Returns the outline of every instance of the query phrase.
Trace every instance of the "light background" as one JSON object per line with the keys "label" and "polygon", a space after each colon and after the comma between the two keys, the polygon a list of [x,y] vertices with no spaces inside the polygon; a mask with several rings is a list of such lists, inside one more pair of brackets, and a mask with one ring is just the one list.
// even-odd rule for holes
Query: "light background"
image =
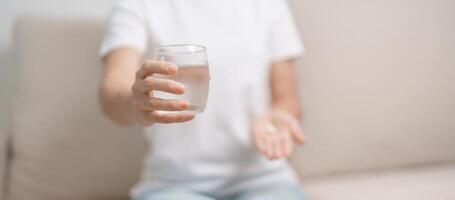
{"label": "light background", "polygon": [[[356,134],[364,132],[373,135],[385,134],[387,138],[394,138],[394,133],[400,131],[411,138],[415,135],[423,136],[454,134],[455,126],[455,1],[451,0],[347,0],[343,1],[333,0],[292,0],[292,7],[307,48],[307,54],[302,63],[299,75],[302,84],[301,91],[306,117],[306,129],[317,130],[319,134]],[[0,129],[4,129],[6,120],[6,100],[9,95],[9,87],[14,76],[14,68],[9,67],[12,63],[13,22],[16,16],[26,14],[40,14],[70,17],[86,17],[104,18],[113,0],[0,0]],[[358,147],[363,148],[373,145],[367,143]],[[336,141],[346,144],[350,141]],[[321,90],[312,90],[307,88],[318,88]],[[329,148],[325,153],[332,154]],[[350,149],[355,152],[363,149]]]}
{"label": "light background", "polygon": [[[7,118],[7,111],[8,97],[11,91],[11,87],[15,74],[14,68],[10,67],[13,63],[13,41],[14,37],[13,33],[14,29],[14,22],[17,16],[24,15],[32,15],[36,14],[43,15],[47,15],[63,17],[104,18],[107,14],[111,4],[115,0],[0,0],[0,133],[5,133]],[[0,135],[0,142],[3,142],[5,135],[1,134]]]}

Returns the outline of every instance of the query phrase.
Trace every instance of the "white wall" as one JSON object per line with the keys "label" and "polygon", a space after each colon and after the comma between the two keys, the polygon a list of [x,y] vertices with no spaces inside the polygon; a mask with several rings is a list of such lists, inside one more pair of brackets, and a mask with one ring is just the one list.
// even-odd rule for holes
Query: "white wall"
{"label": "white wall", "polygon": [[3,26],[0,26],[0,46],[4,47],[10,44],[13,23],[16,16],[26,14],[44,14],[60,16],[85,17],[104,17],[107,13],[111,3],[115,0],[64,0],[66,1],[58,0],[41,0],[37,1],[33,0],[0,0],[0,24]]}
{"label": "white wall", "polygon": [[[14,22],[17,16],[24,15],[37,14],[72,17],[104,17],[108,12],[110,5],[114,0],[64,0],[66,1],[58,0],[41,0],[37,1],[33,0],[0,0],[0,81],[1,79],[0,90],[6,90],[5,84],[5,80],[10,80],[10,76],[11,72],[7,71],[6,65],[9,65],[11,61],[11,48],[14,35],[13,34]],[[4,99],[4,96],[0,96],[2,100]],[[0,95],[5,95],[2,92]]]}
{"label": "white wall", "polygon": [[[24,15],[38,14],[69,17],[92,17],[101,18],[107,15],[111,4],[115,0],[37,0],[0,0],[0,81],[1,79],[0,86],[0,97],[1,103],[4,103],[6,93],[4,91],[10,87],[7,87],[10,83],[12,71],[6,71],[11,69],[6,66],[11,64],[12,51],[11,49],[14,36],[13,34],[14,22],[17,16]],[[0,104],[0,119],[2,119],[3,111]]]}

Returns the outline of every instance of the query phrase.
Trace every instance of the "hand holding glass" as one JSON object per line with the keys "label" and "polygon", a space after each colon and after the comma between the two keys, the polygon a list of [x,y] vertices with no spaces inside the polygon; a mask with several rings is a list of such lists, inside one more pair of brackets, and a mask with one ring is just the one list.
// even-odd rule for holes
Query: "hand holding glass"
{"label": "hand holding glass", "polygon": [[157,90],[153,91],[153,97],[162,99],[183,100],[187,101],[189,104],[187,111],[159,111],[164,113],[173,112],[171,113],[180,112],[185,112],[192,111],[190,112],[200,113],[205,110],[208,94],[210,77],[205,46],[199,45],[184,44],[180,45],[170,45],[157,48],[154,53],[154,61],[163,61],[173,63],[179,68],[175,75],[169,76],[158,74],[152,75],[158,78],[169,79],[179,82],[185,86],[185,93],[180,95],[165,92]]}

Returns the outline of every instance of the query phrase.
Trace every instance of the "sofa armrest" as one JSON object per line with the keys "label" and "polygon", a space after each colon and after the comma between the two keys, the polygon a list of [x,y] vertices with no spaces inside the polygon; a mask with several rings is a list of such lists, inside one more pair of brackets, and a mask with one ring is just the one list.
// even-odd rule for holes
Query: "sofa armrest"
{"label": "sofa armrest", "polygon": [[1,62],[5,67],[2,68],[0,72],[0,129],[0,199],[5,199],[6,194],[5,193],[7,187],[6,183],[8,164],[9,147],[8,143],[10,123],[11,122],[10,117],[10,107],[11,103],[10,98],[12,82],[15,75],[15,71],[13,65],[12,55],[8,51],[0,52],[0,58]]}
{"label": "sofa armrest", "polygon": [[7,116],[5,113],[8,113],[2,111],[6,110],[6,104],[5,106],[3,102],[0,108],[1,113],[0,116],[0,199],[4,199],[5,194],[4,193],[6,185],[6,178],[7,160],[8,154],[7,135],[7,124],[8,120],[6,120]]}

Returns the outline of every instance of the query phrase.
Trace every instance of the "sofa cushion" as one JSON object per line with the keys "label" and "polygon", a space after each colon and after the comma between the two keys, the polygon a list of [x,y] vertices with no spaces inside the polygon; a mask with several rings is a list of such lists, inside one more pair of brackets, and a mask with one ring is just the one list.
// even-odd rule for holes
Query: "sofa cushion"
{"label": "sofa cushion", "polygon": [[347,175],[333,176],[305,180],[303,186],[308,195],[308,199],[315,200],[408,200],[426,200],[430,199],[445,200],[451,200],[455,199],[455,163],[441,165],[417,167],[415,168],[403,168],[391,170],[374,172],[366,172]]}
{"label": "sofa cushion", "polygon": [[101,69],[97,53],[103,32],[102,23],[85,20],[69,20],[37,18],[19,19],[16,29],[16,45],[19,75],[14,96],[14,102],[12,122],[12,137],[13,159],[11,165],[11,178],[9,186],[10,200],[63,200],[128,199],[128,189],[137,181],[146,144],[140,130],[136,128],[122,128],[114,125],[102,116],[98,105],[97,90]]}
{"label": "sofa cushion", "polygon": [[308,140],[302,151],[295,155],[294,160],[298,170],[303,176],[313,176],[319,174],[336,173],[396,166],[455,161],[455,80],[454,76],[455,72],[455,23],[446,19],[455,19],[455,13],[451,8],[455,8],[455,1],[432,1],[428,3],[410,0],[398,1],[345,1],[338,3],[333,0],[328,1],[310,0],[300,1],[296,0],[293,7],[302,31],[307,53],[303,59],[303,71],[301,75],[304,111],[304,127],[307,132]]}
{"label": "sofa cushion", "polygon": [[7,166],[7,152],[8,154],[7,145],[6,125],[5,122],[7,120],[0,120],[0,199],[3,199],[5,183],[5,178]]}
{"label": "sofa cushion", "polygon": [[9,154],[8,147],[8,139],[10,128],[10,110],[11,100],[10,102],[11,82],[15,76],[14,66],[12,62],[13,60],[10,52],[6,51],[0,53],[0,109],[0,199],[3,199],[4,195],[4,190],[5,184],[8,154]]}

